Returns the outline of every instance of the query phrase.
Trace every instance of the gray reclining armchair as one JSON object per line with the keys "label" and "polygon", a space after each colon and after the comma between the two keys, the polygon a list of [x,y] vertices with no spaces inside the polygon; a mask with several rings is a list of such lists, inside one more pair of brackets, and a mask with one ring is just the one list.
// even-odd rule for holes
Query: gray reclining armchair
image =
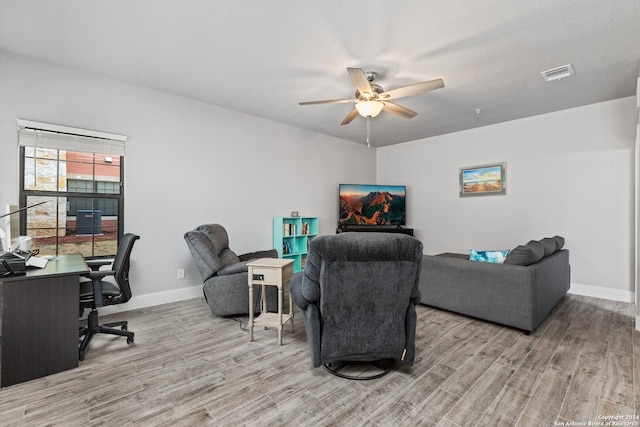
{"label": "gray reclining armchair", "polygon": [[351,232],[334,235],[319,236],[311,242],[304,271],[296,274],[292,279],[290,288],[293,301],[302,311],[313,364],[314,368],[321,366],[337,375],[354,379],[368,379],[369,377],[350,377],[337,372],[340,368],[333,368],[344,362],[368,362],[400,360],[406,365],[413,365],[415,354],[416,306],[420,299],[418,288],[421,268],[423,246],[419,240],[403,234],[385,233]]}
{"label": "gray reclining armchair", "polygon": [[[203,279],[203,292],[212,313],[216,316],[225,316],[247,314],[249,310],[248,303],[248,269],[246,265],[248,261],[260,258],[277,258],[277,251],[273,249],[248,253],[238,256],[229,247],[229,240],[226,230],[220,224],[205,224],[185,233],[184,237],[197,268]],[[260,287],[256,287],[257,294],[253,297],[256,302],[255,313],[260,312]],[[275,296],[268,298],[268,302],[275,301]],[[277,291],[274,287],[273,291]]]}

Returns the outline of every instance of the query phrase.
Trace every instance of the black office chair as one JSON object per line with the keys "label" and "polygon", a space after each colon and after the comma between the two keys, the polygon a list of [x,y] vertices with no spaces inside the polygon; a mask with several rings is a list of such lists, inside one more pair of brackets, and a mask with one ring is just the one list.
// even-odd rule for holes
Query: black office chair
{"label": "black office chair", "polygon": [[[83,360],[86,349],[94,335],[98,333],[105,333],[127,337],[127,343],[134,343],[134,333],[127,330],[128,326],[127,321],[106,323],[101,326],[98,322],[98,316],[97,307],[126,303],[131,298],[132,294],[129,283],[129,263],[131,251],[136,240],[140,238],[137,234],[126,233],[123,237],[119,245],[111,270],[99,270],[100,266],[112,264],[105,260],[88,260],[87,263],[92,270],[84,276],[91,280],[80,282],[80,316],[87,307],[91,309],[87,319],[87,326],[80,328],[79,336],[84,337],[80,344],[79,351],[79,359]],[[110,276],[115,279],[115,283],[104,279]]]}

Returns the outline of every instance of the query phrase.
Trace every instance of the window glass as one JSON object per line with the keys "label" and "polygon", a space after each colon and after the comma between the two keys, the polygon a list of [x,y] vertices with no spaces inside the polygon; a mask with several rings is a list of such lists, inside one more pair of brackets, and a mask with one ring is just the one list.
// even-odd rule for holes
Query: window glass
{"label": "window glass", "polygon": [[[30,147],[30,157],[25,152],[24,163],[24,175],[25,189],[47,191],[58,191],[60,171],[59,156],[58,150],[52,149],[34,149]],[[64,166],[61,171],[64,175]]]}
{"label": "window glass", "polygon": [[32,247],[39,250],[41,255],[55,255],[61,253],[80,253],[86,257],[114,256],[116,252],[121,228],[121,218],[123,210],[121,156],[113,157],[89,153],[27,147],[22,148],[24,172],[21,198],[27,207],[42,202],[47,202],[26,210],[24,232],[33,239]]}

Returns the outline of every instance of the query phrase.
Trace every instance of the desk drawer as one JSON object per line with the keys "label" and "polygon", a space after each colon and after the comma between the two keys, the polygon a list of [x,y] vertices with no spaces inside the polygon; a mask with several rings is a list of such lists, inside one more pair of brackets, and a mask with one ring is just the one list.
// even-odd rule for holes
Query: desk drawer
{"label": "desk drawer", "polygon": [[292,272],[292,265],[288,265],[282,268],[272,267],[254,267],[250,270],[250,274],[252,274],[254,284],[260,284],[264,281],[265,283],[270,284],[276,285],[286,283],[291,278]]}
{"label": "desk drawer", "polygon": [[259,284],[263,282],[276,285],[281,283],[281,272],[279,268],[258,267],[254,267],[252,270],[253,283]]}

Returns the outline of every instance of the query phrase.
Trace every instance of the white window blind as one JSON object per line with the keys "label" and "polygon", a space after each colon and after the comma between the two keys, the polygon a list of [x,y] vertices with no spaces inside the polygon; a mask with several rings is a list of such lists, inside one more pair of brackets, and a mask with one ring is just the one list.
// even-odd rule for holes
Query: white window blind
{"label": "white window blind", "polygon": [[74,151],[114,155],[115,156],[125,156],[125,148],[126,136],[63,126],[36,122],[18,119],[18,138],[20,146],[26,146]]}

